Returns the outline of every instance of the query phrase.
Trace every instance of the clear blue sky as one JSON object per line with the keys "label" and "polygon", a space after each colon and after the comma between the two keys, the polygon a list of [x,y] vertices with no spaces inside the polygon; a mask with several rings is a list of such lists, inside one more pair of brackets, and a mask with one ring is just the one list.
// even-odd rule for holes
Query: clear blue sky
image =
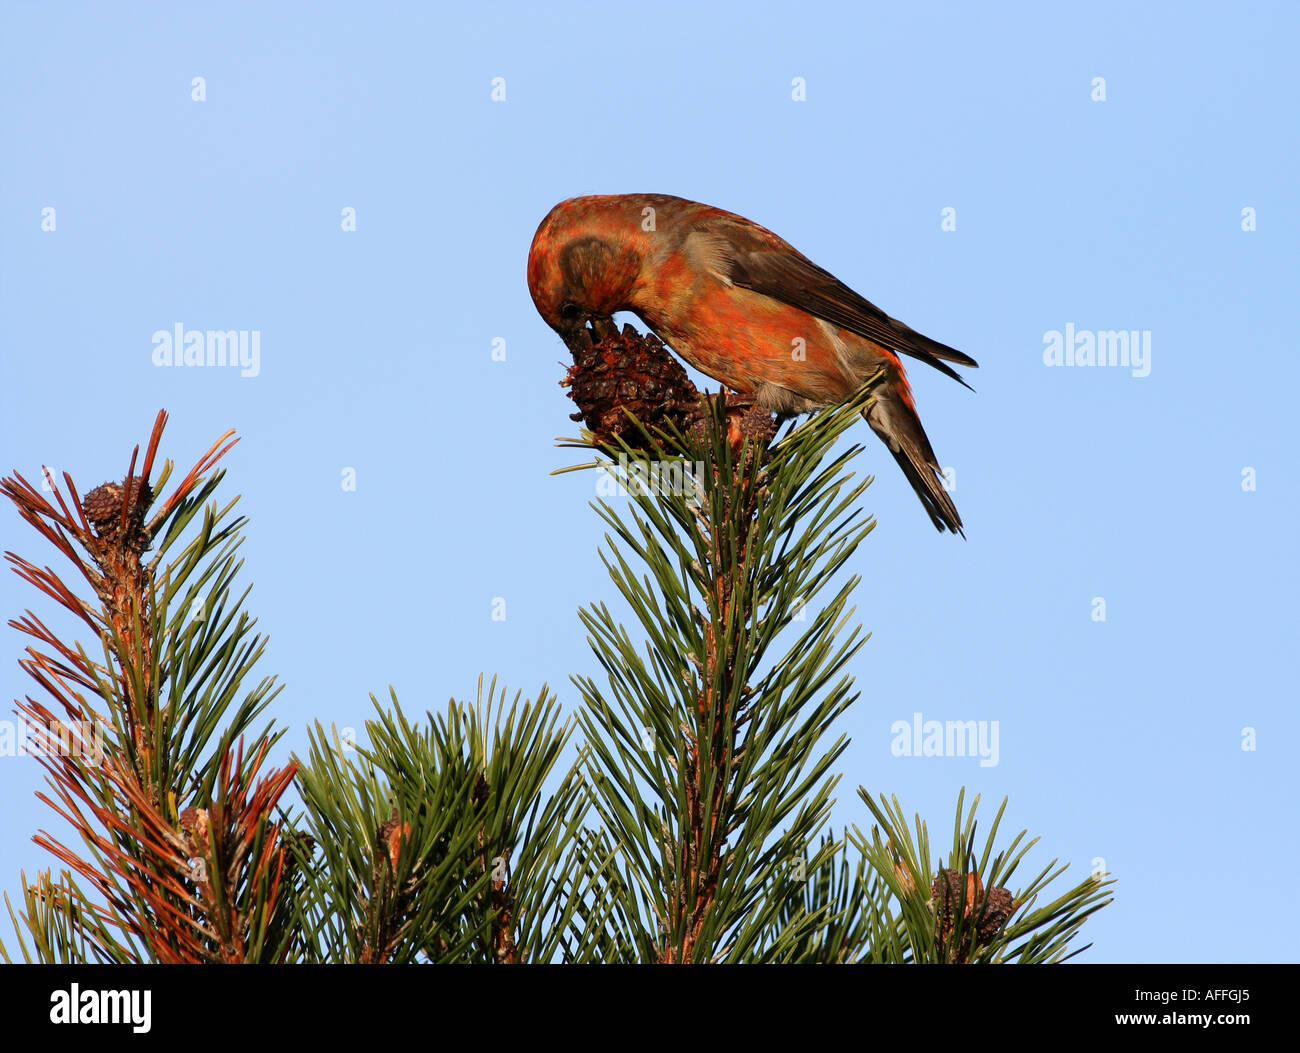
{"label": "clear blue sky", "polygon": [[[534,312],[523,275],[531,234],[553,203],[578,193],[664,192],[713,203],[765,224],[893,315],[978,359],[971,392],[919,364],[911,371],[922,417],[942,463],[954,467],[968,541],[936,534],[889,456],[863,426],[861,466],[878,477],[863,500],[880,524],[858,552],[857,615],[874,636],[852,667],[864,696],[850,713],[837,820],[868,823],[854,787],[895,793],[945,841],[958,788],[1009,801],[1005,827],[1042,836],[1032,860],[1067,860],[1077,881],[1100,859],[1119,880],[1116,903],[1088,924],[1089,961],[1295,961],[1297,940],[1296,561],[1297,16],[1296,4],[656,4],[156,5],[4,4],[0,46],[0,468],[35,478],[43,463],[70,472],[83,489],[120,476],[160,406],[173,414],[162,452],[187,466],[230,426],[243,437],[225,463],[250,525],[244,552],[251,610],[272,639],[263,669],[288,683],[273,712],[299,750],[311,719],[359,727],[391,682],[410,711],[472,695],[481,670],[533,695],[544,680],[573,708],[572,673],[598,673],[575,611],[615,595],[599,561],[593,475],[548,475],[576,458],[552,440],[576,432],[559,381],[568,352]],[[49,862],[27,839],[49,821],[33,760],[0,758],[0,889]],[[260,373],[154,367],[152,334],[175,327],[260,332]],[[892,723],[923,719],[998,721],[999,761],[892,755]],[[1044,365],[1045,333],[1149,330],[1150,371]],[[6,700],[32,690],[15,665],[25,641],[4,628],[0,681]],[[0,510],[0,548],[53,560],[12,511]],[[51,608],[5,569],[0,613]],[[341,231],[342,209],[356,209],[356,232]]]}

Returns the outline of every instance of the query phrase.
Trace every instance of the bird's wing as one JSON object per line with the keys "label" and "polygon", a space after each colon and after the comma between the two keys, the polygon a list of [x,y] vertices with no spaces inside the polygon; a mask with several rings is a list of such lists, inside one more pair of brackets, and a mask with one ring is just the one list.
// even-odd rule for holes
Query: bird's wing
{"label": "bird's wing", "polygon": [[776,299],[875,342],[896,353],[902,353],[925,362],[969,387],[947,361],[970,367],[979,366],[972,357],[921,334],[888,315],[771,232],[738,218],[713,219],[705,233],[708,255],[719,277],[730,283]]}

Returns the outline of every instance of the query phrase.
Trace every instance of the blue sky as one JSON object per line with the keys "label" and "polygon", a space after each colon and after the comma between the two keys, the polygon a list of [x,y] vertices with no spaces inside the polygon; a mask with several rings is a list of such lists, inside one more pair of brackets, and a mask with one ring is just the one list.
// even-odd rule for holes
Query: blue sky
{"label": "blue sky", "polygon": [[[945,842],[959,787],[1009,805],[1003,828],[1042,837],[1030,861],[1064,860],[1078,881],[1100,860],[1119,879],[1115,903],[1087,925],[1088,961],[1294,961],[1297,935],[1296,742],[1296,387],[1298,9],[1292,4],[999,4],[494,5],[482,12],[442,5],[141,5],[129,16],[107,5],[4,3],[0,50],[0,468],[35,478],[44,463],[70,472],[82,490],[120,476],[161,406],[173,415],[162,451],[186,467],[228,427],[243,437],[224,463],[250,525],[243,551],[250,609],[271,641],[262,669],[286,681],[273,713],[299,751],[311,720],[359,727],[391,682],[409,712],[472,696],[482,670],[533,696],[543,680],[576,706],[570,675],[597,673],[576,609],[615,596],[599,560],[592,474],[549,475],[577,458],[552,440],[576,432],[559,381],[568,352],[534,312],[523,274],[535,226],[557,200],[584,193],[659,192],[705,201],[761,222],[894,316],[979,360],[969,391],[919,364],[910,371],[922,418],[942,464],[953,467],[967,541],[936,534],[886,451],[863,426],[861,469],[878,475],[863,502],[880,523],[855,556],[857,616],[873,636],[851,668],[863,695],[848,716],[837,821],[869,824],[854,788],[897,794]],[[0,757],[0,889],[49,864],[28,837],[49,822],[35,761]],[[154,366],[153,333],[175,327],[259,332],[259,373]],[[922,718],[998,722],[999,758],[894,756],[892,724]],[[1149,333],[1150,369],[1045,365],[1045,339],[1066,329]],[[0,664],[5,699],[30,692],[16,664],[25,641],[6,626]],[[51,561],[13,511],[0,511],[0,548]],[[0,581],[3,620],[44,602],[7,570]]]}

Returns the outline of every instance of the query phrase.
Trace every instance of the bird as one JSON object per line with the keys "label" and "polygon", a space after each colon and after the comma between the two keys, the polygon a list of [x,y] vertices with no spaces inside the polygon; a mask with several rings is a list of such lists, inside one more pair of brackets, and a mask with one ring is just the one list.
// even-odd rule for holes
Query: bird
{"label": "bird", "polygon": [[936,529],[964,535],[962,520],[942,481],[942,471],[921,423],[900,354],[918,359],[970,388],[949,362],[974,369],[978,364],[971,356],[923,335],[891,317],[766,228],[739,215],[698,202],[663,194],[582,195],[560,202],[542,219],[530,246],[527,271],[529,290],[539,314],[572,351],[583,346],[585,328],[599,336],[614,331],[613,314],[630,311],[692,366],[768,412],[787,417],[847,402],[879,368],[885,372],[862,416],[893,455]]}

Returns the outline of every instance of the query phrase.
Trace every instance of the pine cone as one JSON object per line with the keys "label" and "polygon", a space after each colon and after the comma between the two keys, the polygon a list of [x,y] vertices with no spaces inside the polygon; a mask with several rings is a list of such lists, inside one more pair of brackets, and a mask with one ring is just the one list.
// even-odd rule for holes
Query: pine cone
{"label": "pine cone", "polygon": [[977,929],[980,942],[986,944],[992,941],[1016,908],[1010,891],[1002,887],[989,888]]}
{"label": "pine cone", "polygon": [[[83,497],[82,508],[89,522],[94,526],[97,535],[101,537],[114,532],[120,520],[125,492],[123,484],[110,481],[95,488]],[[145,485],[141,501],[143,480],[135,476],[131,481],[131,506],[127,516],[127,526],[142,524],[145,510],[152,501],[152,490]]]}
{"label": "pine cone", "polygon": [[573,352],[574,364],[561,382],[580,410],[571,419],[584,421],[598,443],[606,445],[618,437],[635,446],[638,434],[626,412],[631,412],[644,427],[652,428],[670,421],[683,429],[699,416],[699,392],[690,381],[684,368],[652,333],[643,336],[627,324],[620,333],[613,333],[584,349]]}
{"label": "pine cone", "polygon": [[[977,873],[968,873],[965,880],[965,902],[964,917],[969,919],[974,915],[976,922],[977,945],[986,945],[992,941],[1016,908],[1010,891],[1002,887],[990,887],[986,893]],[[961,897],[961,876],[957,871],[944,868],[939,871],[932,888],[937,918],[937,934],[940,941],[947,943],[955,926],[956,909]],[[962,964],[966,959],[966,947],[959,949],[957,961]]]}

